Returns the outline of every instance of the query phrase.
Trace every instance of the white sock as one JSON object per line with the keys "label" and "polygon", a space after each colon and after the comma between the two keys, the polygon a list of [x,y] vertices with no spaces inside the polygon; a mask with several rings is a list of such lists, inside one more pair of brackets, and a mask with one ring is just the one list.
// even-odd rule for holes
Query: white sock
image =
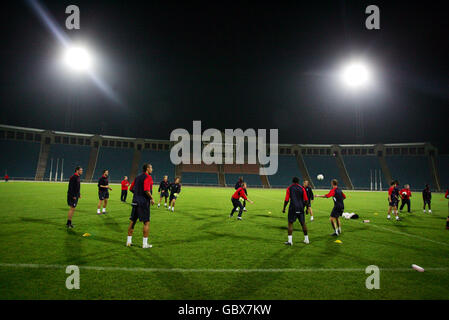
{"label": "white sock", "polygon": [[132,243],[132,236],[128,236],[127,239],[127,243]]}
{"label": "white sock", "polygon": [[165,203],[164,206],[167,207],[167,203]]}
{"label": "white sock", "polygon": [[172,207],[172,211],[174,212],[174,207]]}
{"label": "white sock", "polygon": [[292,235],[288,235],[288,242],[291,243],[292,243]]}
{"label": "white sock", "polygon": [[160,207],[160,204],[158,204],[158,207]]}
{"label": "white sock", "polygon": [[399,220],[399,216],[396,216],[396,220]]}
{"label": "white sock", "polygon": [[168,209],[169,210],[172,208],[169,206]]}
{"label": "white sock", "polygon": [[312,222],[314,219],[314,217],[312,215],[310,219]]}
{"label": "white sock", "polygon": [[143,245],[147,245],[148,243],[148,238],[143,237]]}
{"label": "white sock", "polygon": [[424,208],[423,213],[426,213],[426,210]]}
{"label": "white sock", "polygon": [[105,212],[106,212],[106,208],[103,208],[102,211]]}
{"label": "white sock", "polygon": [[429,208],[429,213],[431,213],[432,212]]}
{"label": "white sock", "polygon": [[308,235],[305,235],[305,241],[309,241]]}
{"label": "white sock", "polygon": [[97,209],[97,213],[100,213],[102,211],[99,209]]}

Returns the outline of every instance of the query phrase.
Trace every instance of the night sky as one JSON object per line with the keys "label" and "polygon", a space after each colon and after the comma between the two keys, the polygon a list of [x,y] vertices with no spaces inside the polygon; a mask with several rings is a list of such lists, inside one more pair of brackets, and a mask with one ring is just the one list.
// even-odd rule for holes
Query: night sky
{"label": "night sky", "polygon": [[[204,128],[278,128],[280,143],[326,143],[431,142],[448,152],[449,87],[448,10],[444,2],[422,2],[410,5],[410,1],[367,2],[363,1],[253,2],[206,2],[127,1],[41,1],[71,40],[85,42],[96,55],[96,73],[121,98],[121,105],[112,101],[86,76],[72,75],[59,64],[61,45],[38,18],[26,1],[10,1],[1,5],[2,30],[0,94],[1,100],[0,123],[38,128],[137,137],[168,139],[172,130],[181,127],[192,131],[192,120],[202,120]],[[332,75],[340,63],[351,56],[364,56],[375,72],[376,87],[354,96],[345,93]],[[79,5],[81,12],[81,30],[65,30],[65,7],[71,4]],[[381,30],[365,29],[365,7],[370,4],[379,5],[381,14]],[[355,107],[364,109],[365,138],[356,142],[354,125]],[[64,118],[69,105],[75,112],[74,126],[67,128]]]}

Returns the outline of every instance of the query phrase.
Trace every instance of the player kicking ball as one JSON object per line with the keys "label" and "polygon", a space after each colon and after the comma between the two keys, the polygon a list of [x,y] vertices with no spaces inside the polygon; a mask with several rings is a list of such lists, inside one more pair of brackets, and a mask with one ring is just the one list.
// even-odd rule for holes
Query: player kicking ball
{"label": "player kicking ball", "polygon": [[128,234],[126,246],[128,247],[132,246],[132,237],[137,220],[143,222],[143,243],[142,248],[151,248],[152,246],[148,241],[150,222],[150,204],[153,205],[154,201],[152,195],[152,191],[153,181],[151,176],[152,168],[151,164],[143,164],[143,172],[138,176],[135,179],[131,185],[130,190],[133,193],[132,208],[128,230]]}
{"label": "player kicking ball", "polygon": [[331,183],[332,188],[328,194],[324,195],[316,195],[316,197],[327,198],[333,198],[334,202],[334,206],[330,215],[330,219],[331,225],[334,230],[333,236],[338,236],[342,233],[341,228],[341,223],[339,218],[342,216],[344,208],[344,200],[346,197],[342,190],[338,186],[338,181],[334,178]]}
{"label": "player kicking ball", "polygon": [[398,207],[400,194],[399,186],[398,188],[399,183],[397,180],[393,180],[395,181],[392,181],[388,193],[389,208],[388,210],[387,219],[389,219],[392,217],[390,215],[392,211],[394,213],[396,217],[396,221],[400,221],[400,219],[398,213]]}
{"label": "player kicking ball", "polygon": [[294,176],[292,180],[292,184],[287,188],[286,193],[283,210],[282,212],[285,213],[286,206],[290,203],[289,207],[288,216],[288,241],[284,243],[289,246],[293,245],[292,239],[293,227],[293,223],[298,219],[300,223],[304,234],[304,243],[309,244],[308,232],[307,227],[305,221],[305,217],[304,208],[307,208],[308,197],[305,188],[299,185],[299,178]]}
{"label": "player kicking ball", "polygon": [[181,190],[180,178],[178,177],[176,177],[174,183],[170,184],[169,189],[170,190],[169,205],[168,210],[174,212],[174,209],[177,197],[178,197]]}
{"label": "player kicking ball", "polygon": [[232,218],[235,211],[239,208],[238,220],[242,220],[242,215],[244,207],[240,200],[240,198],[242,198],[247,201],[253,204],[254,202],[250,200],[247,196],[245,191],[247,187],[247,186],[246,182],[243,182],[241,187],[238,188],[234,193],[231,198],[231,203],[232,201],[233,208],[231,211],[229,218]]}
{"label": "player kicking ball", "polygon": [[170,184],[168,181],[168,176],[165,175],[160,183],[158,190],[160,197],[159,202],[157,206],[159,208],[161,204],[162,198],[166,199],[165,200],[164,206],[167,207],[167,200],[169,196],[169,190]]}

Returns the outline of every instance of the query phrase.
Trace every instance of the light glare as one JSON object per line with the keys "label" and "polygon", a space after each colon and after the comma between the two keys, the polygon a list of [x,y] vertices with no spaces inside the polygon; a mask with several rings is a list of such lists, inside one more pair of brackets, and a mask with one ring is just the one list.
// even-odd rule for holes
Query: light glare
{"label": "light glare", "polygon": [[357,88],[365,86],[369,82],[370,78],[370,74],[368,68],[364,64],[357,62],[346,65],[343,69],[341,75],[343,81],[345,85],[351,88]]}
{"label": "light glare", "polygon": [[72,70],[80,72],[83,71],[87,71],[91,66],[91,57],[86,49],[81,47],[71,47],[66,50],[64,57],[64,61],[67,67],[68,67]]}

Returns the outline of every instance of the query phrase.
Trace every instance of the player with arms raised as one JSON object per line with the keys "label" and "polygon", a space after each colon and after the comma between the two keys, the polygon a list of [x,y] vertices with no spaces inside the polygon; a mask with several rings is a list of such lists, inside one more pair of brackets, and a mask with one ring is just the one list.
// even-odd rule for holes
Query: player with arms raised
{"label": "player with arms raised", "polygon": [[299,177],[293,177],[291,185],[287,188],[286,193],[283,210],[282,212],[285,213],[286,206],[290,203],[289,207],[288,216],[288,241],[284,243],[291,246],[293,244],[292,239],[293,227],[293,223],[298,219],[300,223],[304,234],[304,243],[309,244],[308,232],[305,220],[304,208],[307,207],[308,197],[307,192],[305,188],[299,185]]}
{"label": "player with arms raised", "polygon": [[341,228],[341,223],[339,218],[342,216],[344,208],[344,200],[346,197],[342,190],[338,186],[338,182],[335,178],[331,182],[331,186],[332,188],[328,194],[324,195],[318,195],[315,197],[329,198],[333,198],[334,202],[334,206],[330,215],[330,219],[331,225],[334,230],[333,236],[338,236],[342,233]]}

